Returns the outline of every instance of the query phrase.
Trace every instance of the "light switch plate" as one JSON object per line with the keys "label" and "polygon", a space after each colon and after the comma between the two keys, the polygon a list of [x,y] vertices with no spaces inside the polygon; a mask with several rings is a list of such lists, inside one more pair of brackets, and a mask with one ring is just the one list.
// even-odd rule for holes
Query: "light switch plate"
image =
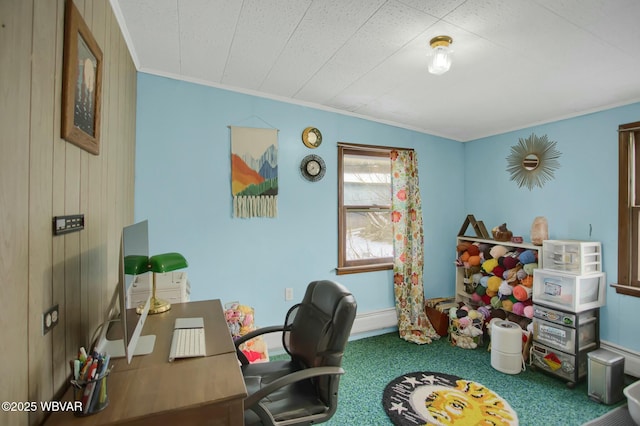
{"label": "light switch plate", "polygon": [[59,235],[81,230],[84,229],[85,219],[83,214],[75,214],[77,215],[54,216],[53,219],[53,235]]}

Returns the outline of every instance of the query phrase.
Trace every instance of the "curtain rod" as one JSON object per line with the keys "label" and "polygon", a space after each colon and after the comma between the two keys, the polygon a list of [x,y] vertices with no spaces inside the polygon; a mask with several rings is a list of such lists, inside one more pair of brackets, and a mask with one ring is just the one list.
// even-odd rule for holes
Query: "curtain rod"
{"label": "curtain rod", "polygon": [[361,144],[357,144],[345,142],[338,142],[336,146],[350,147],[348,148],[361,149],[376,150],[385,151],[398,150],[411,151],[415,151],[412,148],[394,147],[374,145]]}
{"label": "curtain rod", "polygon": [[618,129],[618,132],[632,132],[640,130],[640,125],[639,127],[627,128],[622,129]]}

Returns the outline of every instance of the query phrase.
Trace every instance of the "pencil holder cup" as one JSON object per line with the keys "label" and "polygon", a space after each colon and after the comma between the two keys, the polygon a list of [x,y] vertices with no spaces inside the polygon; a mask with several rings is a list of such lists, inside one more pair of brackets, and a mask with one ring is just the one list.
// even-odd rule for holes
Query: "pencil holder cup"
{"label": "pencil holder cup", "polygon": [[109,402],[107,391],[107,378],[109,374],[109,369],[102,374],[93,379],[85,381],[81,380],[71,380],[74,394],[74,414],[77,416],[87,416],[101,411],[108,406]]}

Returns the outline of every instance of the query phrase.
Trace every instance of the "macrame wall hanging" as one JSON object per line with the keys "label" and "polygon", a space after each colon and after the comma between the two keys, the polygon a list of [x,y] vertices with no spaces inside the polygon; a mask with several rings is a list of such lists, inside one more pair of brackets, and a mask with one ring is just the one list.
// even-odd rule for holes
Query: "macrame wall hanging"
{"label": "macrame wall hanging", "polygon": [[277,171],[278,137],[278,129],[239,127],[230,126],[231,132],[231,182],[233,201],[233,215],[240,218],[261,217],[277,217],[277,205],[278,183]]}
{"label": "macrame wall hanging", "polygon": [[560,164],[558,160],[561,154],[556,148],[557,142],[548,140],[547,135],[539,136],[532,134],[527,139],[520,138],[518,144],[511,147],[511,151],[507,159],[507,170],[511,175],[511,180],[516,182],[519,187],[526,186],[530,191],[535,186],[541,187],[548,181],[553,179],[555,170],[559,168]]}

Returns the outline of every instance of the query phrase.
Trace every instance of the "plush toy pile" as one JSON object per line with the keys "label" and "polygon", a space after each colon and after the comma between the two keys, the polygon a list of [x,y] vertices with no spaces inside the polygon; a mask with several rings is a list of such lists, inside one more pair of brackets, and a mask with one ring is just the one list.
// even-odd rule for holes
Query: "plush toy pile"
{"label": "plush toy pile", "polygon": [[483,329],[484,321],[489,315],[489,311],[484,307],[486,311],[472,309],[467,306],[463,306],[459,308],[453,307],[449,309],[449,338],[452,345],[467,349],[474,349],[482,344],[482,338],[484,333]]}
{"label": "plush toy pile", "polygon": [[458,257],[455,262],[457,267],[464,268],[465,291],[470,294],[473,305],[490,307],[494,309],[499,309],[529,318],[533,318],[533,310],[531,297],[533,282],[533,270],[538,267],[537,251],[519,248],[514,248],[499,244],[463,242],[457,246]]}
{"label": "plush toy pile", "polygon": [[[237,302],[233,302],[225,305],[225,318],[231,334],[234,340],[254,330],[255,330],[254,317],[254,310],[251,306],[242,305]],[[258,336],[240,345],[239,349],[242,351],[250,362],[255,362],[268,361],[268,354],[267,347],[262,338],[262,336]]]}

